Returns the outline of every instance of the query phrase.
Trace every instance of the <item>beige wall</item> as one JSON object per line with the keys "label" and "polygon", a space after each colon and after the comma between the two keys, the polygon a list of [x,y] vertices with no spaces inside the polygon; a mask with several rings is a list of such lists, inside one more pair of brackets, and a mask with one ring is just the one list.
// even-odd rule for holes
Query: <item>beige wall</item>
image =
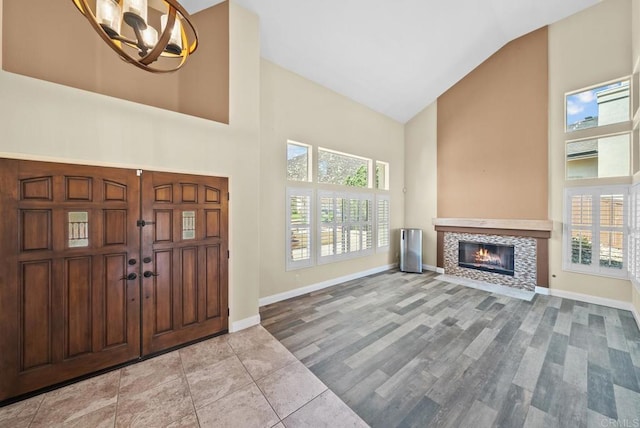
{"label": "beige wall", "polygon": [[258,315],[259,271],[252,268],[260,258],[259,243],[259,200],[256,194],[256,183],[260,182],[259,63],[259,30],[257,17],[231,2],[230,9],[230,69],[233,76],[230,86],[230,125],[226,125],[14,74],[0,70],[0,118],[0,157],[51,160],[77,163],[172,171],[229,177],[231,198],[230,209],[230,322]]}
{"label": "beige wall", "polygon": [[550,288],[628,302],[632,301],[630,281],[566,272],[562,270],[563,193],[565,185],[564,93],[609,80],[629,75],[632,69],[631,58],[631,0],[607,0],[555,24],[549,26],[549,172],[550,182],[549,205],[554,228],[550,242]]}
{"label": "beige wall", "polygon": [[437,216],[437,103],[434,102],[410,120],[405,126],[405,227],[419,228],[423,230],[423,263],[432,267],[436,267],[437,249],[436,241],[437,236],[431,220]]}
{"label": "beige wall", "polygon": [[547,194],[548,165],[547,150],[547,31],[545,27],[510,42],[438,98],[437,130],[438,138],[438,200],[437,205],[438,217],[463,217],[493,219],[548,219]]}
{"label": "beige wall", "polygon": [[[255,189],[255,196],[260,199],[261,256],[260,261],[260,297],[267,297],[295,289],[393,263],[397,258],[397,230],[404,225],[404,198],[402,192],[404,177],[403,125],[276,65],[265,60],[261,61],[261,178]],[[288,139],[304,143],[358,155],[390,163],[390,191],[381,193],[390,194],[391,201],[392,250],[349,260],[285,272],[285,190],[287,185],[286,174],[286,143]],[[324,187],[335,189],[342,186]]]}
{"label": "beige wall", "polygon": [[[640,73],[640,2],[636,1],[632,1],[632,63],[634,66],[634,73]],[[632,287],[632,303],[634,306],[636,313],[636,319],[640,325],[640,284],[634,284]],[[640,93],[640,88],[634,88],[632,93],[637,99]],[[640,142],[635,140],[633,150],[637,151],[640,147]],[[640,173],[635,173],[634,182],[640,182]],[[636,116],[634,123],[637,128],[639,125],[640,117]],[[636,155],[633,157],[637,162],[640,157]],[[637,100],[633,105],[638,106],[640,100]],[[638,165],[634,165],[634,171],[638,169]],[[638,134],[634,132],[635,138],[638,138]]]}
{"label": "beige wall", "polygon": [[[63,3],[47,0],[11,0],[4,3],[3,12],[5,20],[3,27],[3,69],[8,71],[81,89],[225,123],[229,121],[229,32],[228,3],[224,2],[195,14],[191,19],[199,31],[199,47],[185,64],[180,73],[151,73],[137,68],[123,61],[98,35],[87,20],[69,0]],[[158,22],[153,25],[159,27],[159,13],[154,17]]]}

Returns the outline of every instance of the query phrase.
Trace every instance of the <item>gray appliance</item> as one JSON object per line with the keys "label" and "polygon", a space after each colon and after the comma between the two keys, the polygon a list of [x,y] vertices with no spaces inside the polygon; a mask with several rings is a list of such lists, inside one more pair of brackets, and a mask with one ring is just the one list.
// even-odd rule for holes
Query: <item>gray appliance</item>
{"label": "gray appliance", "polygon": [[422,229],[401,229],[400,256],[400,271],[407,272],[422,273]]}

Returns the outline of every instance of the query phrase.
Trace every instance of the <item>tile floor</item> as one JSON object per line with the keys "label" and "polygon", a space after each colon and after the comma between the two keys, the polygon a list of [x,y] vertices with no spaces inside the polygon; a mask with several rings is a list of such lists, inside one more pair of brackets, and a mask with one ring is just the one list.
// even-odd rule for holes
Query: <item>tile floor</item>
{"label": "tile floor", "polygon": [[260,325],[239,332],[218,337],[133,365],[7,406],[0,408],[0,427],[156,427],[335,427],[366,427],[367,425],[283,346]]}

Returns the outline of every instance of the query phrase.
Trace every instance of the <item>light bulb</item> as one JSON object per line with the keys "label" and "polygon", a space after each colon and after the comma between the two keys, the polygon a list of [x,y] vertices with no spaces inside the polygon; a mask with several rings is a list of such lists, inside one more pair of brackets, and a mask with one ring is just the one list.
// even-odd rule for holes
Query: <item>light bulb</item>
{"label": "light bulb", "polygon": [[111,0],[98,0],[97,4],[96,17],[99,24],[111,38],[120,34],[121,26],[121,8],[117,1]]}
{"label": "light bulb", "polygon": [[130,19],[136,20],[142,29],[146,26],[147,18],[147,0],[123,0],[123,14],[126,22],[130,25],[129,20]]}
{"label": "light bulb", "polygon": [[[178,55],[182,52],[182,29],[180,20],[177,14],[174,23],[166,50],[171,53]],[[162,32],[164,32],[167,24],[168,18],[168,14],[166,14],[161,16],[161,26]]]}
{"label": "light bulb", "polygon": [[146,29],[142,31],[142,36],[144,44],[149,48],[153,48],[157,43],[158,39],[158,32],[153,27],[149,26],[148,25]]}

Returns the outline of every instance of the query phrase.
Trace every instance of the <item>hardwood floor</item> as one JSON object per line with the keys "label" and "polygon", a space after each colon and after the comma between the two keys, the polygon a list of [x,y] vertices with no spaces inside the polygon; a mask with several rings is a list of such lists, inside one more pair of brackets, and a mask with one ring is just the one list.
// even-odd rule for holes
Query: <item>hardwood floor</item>
{"label": "hardwood floor", "polygon": [[262,325],[372,427],[449,427],[628,426],[640,426],[640,333],[631,312],[561,298],[539,295],[529,302],[435,280],[434,273],[416,274],[388,271],[261,308]]}

